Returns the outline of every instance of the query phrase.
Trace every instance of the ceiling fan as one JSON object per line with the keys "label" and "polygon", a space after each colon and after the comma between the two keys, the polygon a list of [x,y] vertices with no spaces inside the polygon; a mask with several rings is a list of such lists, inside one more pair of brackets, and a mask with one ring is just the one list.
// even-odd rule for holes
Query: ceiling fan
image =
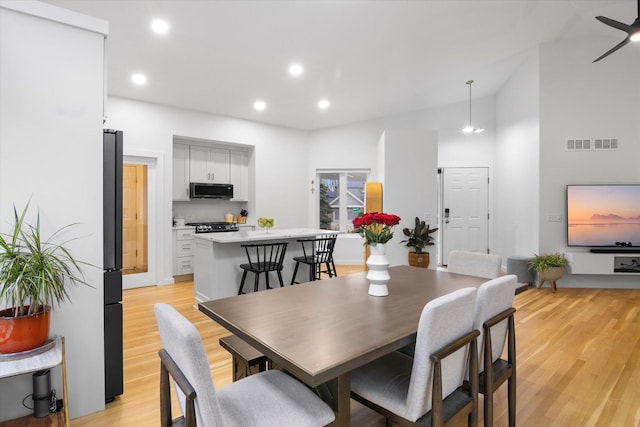
{"label": "ceiling fan", "polygon": [[638,4],[638,16],[632,24],[628,25],[606,17],[601,16],[597,16],[596,19],[603,23],[612,27],[623,31],[628,34],[624,40],[602,55],[592,62],[594,63],[604,58],[627,44],[631,41],[636,42],[640,42],[640,0],[637,0]]}

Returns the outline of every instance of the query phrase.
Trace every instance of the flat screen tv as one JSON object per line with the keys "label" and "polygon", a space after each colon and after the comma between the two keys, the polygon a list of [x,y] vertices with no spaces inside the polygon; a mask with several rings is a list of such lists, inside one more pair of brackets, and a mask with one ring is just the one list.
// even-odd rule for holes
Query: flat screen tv
{"label": "flat screen tv", "polygon": [[640,184],[620,184],[616,185],[567,185],[567,244],[571,247],[611,248],[620,249],[640,249]]}

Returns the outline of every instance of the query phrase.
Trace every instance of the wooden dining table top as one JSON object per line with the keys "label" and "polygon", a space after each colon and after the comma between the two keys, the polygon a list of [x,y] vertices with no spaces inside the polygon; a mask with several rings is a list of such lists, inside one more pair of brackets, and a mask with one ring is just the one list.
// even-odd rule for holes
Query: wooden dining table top
{"label": "wooden dining table top", "polygon": [[408,266],[390,267],[389,295],[384,297],[369,296],[367,292],[369,285],[364,272],[243,295],[203,302],[198,305],[200,311],[262,352],[274,362],[310,386],[315,387],[415,341],[419,317],[426,303],[438,297],[466,287],[478,287],[488,279]]}

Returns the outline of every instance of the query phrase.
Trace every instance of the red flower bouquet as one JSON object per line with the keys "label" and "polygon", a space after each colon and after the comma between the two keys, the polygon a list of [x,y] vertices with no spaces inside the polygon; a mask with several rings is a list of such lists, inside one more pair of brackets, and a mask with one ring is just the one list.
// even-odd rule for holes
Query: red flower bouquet
{"label": "red flower bouquet", "polygon": [[366,239],[366,244],[370,245],[383,244],[389,241],[393,236],[392,227],[400,223],[400,219],[397,215],[381,213],[367,213],[353,219],[353,225],[357,232]]}

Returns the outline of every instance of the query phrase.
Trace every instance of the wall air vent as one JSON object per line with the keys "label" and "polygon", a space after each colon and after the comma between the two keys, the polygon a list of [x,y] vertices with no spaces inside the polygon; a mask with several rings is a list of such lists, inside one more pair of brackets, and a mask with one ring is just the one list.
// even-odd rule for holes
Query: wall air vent
{"label": "wall air vent", "polygon": [[619,146],[617,138],[594,138],[594,150],[617,150]]}
{"label": "wall air vent", "polygon": [[590,138],[585,139],[567,139],[565,147],[567,151],[590,151],[592,148],[592,142]]}

